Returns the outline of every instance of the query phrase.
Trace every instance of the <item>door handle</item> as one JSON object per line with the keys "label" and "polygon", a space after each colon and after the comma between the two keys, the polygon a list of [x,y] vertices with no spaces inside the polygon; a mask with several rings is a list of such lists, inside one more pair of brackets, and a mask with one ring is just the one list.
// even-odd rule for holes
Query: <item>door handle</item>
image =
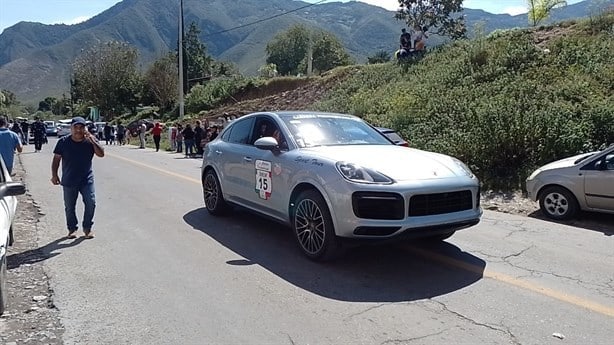
{"label": "door handle", "polygon": [[250,157],[245,157],[242,159],[246,162],[252,162],[253,159]]}
{"label": "door handle", "polygon": [[222,151],[218,150],[217,150],[214,152],[218,155],[221,155],[222,153]]}

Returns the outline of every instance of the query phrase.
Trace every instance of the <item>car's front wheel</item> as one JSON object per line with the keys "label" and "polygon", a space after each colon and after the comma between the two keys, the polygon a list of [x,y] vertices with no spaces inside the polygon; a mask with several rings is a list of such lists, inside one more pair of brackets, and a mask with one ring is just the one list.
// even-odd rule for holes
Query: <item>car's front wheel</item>
{"label": "car's front wheel", "polygon": [[577,212],[579,207],[575,196],[565,188],[557,186],[547,187],[544,191],[543,190],[540,194],[539,202],[542,213],[549,218],[556,220],[563,220],[572,218]]}
{"label": "car's front wheel", "polygon": [[205,205],[209,213],[213,215],[221,215],[225,214],[228,210],[229,206],[225,201],[223,197],[219,180],[216,174],[213,170],[208,170],[205,174],[203,181],[203,194]]}
{"label": "car's front wheel", "polygon": [[317,191],[312,190],[308,190],[301,193],[296,200],[294,209],[292,213],[292,226],[294,234],[300,248],[307,257],[315,261],[324,261],[332,259],[337,255],[340,250],[329,210],[324,199]]}

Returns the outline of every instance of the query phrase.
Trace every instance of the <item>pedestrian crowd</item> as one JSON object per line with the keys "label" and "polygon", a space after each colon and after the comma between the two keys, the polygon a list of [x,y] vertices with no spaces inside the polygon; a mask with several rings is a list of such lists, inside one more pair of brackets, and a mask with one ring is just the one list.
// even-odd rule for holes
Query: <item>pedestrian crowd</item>
{"label": "pedestrian crowd", "polygon": [[[51,166],[51,184],[62,186],[67,234],[66,238],[75,239],[79,226],[76,210],[77,198],[81,195],[84,208],[81,226],[84,238],[94,238],[93,226],[96,203],[92,162],[94,156],[104,157],[105,153],[101,143],[104,139],[106,145],[126,145],[133,135],[139,137],[139,148],[145,148],[147,135],[151,134],[156,151],[160,150],[162,134],[167,131],[171,151],[182,154],[187,158],[202,156],[206,144],[217,137],[220,129],[217,125],[209,125],[209,121],[178,122],[166,128],[161,122],[150,123],[143,120],[139,121],[133,131],[119,121],[113,123],[93,123],[81,117],[73,117],[70,123],[70,134],[59,138],[54,148]],[[39,117],[30,123],[25,119],[8,120],[6,116],[0,116],[0,153],[8,172],[12,173],[15,152],[19,153],[23,152],[23,146],[27,145],[32,134],[34,143],[34,152],[40,152],[43,144],[47,143],[46,126]]]}

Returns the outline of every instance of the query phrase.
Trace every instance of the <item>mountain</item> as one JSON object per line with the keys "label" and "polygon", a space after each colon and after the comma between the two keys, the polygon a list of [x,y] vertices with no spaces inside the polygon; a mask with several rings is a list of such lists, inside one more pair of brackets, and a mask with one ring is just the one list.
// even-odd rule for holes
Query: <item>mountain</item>
{"label": "mountain", "polygon": [[[170,50],[175,50],[177,43],[177,21],[179,9],[176,2],[165,0],[125,0],[83,23],[75,25],[47,25],[22,21],[0,33],[0,88],[12,91],[23,102],[36,104],[45,97],[68,94],[71,64],[79,53],[98,43],[111,40],[124,41],[136,47],[139,52],[143,70],[154,60]],[[319,28],[332,32],[340,39],[354,58],[361,63],[378,50],[394,51],[398,43],[398,36],[403,23],[394,19],[394,12],[360,2],[330,3],[315,5],[293,0],[184,0],[184,15],[186,26],[194,21],[201,30],[201,39],[206,45],[209,53],[219,60],[231,61],[238,65],[242,73],[253,75],[266,59],[265,46],[278,33],[297,23]],[[478,22],[484,22],[486,32],[501,29],[527,26],[527,15],[497,15],[478,10],[466,9],[464,13],[469,27]],[[553,11],[552,18],[558,20],[585,16],[595,4],[603,0],[588,0]],[[429,41],[430,45],[440,44],[443,40],[432,35]],[[262,21],[276,15],[273,19]]]}

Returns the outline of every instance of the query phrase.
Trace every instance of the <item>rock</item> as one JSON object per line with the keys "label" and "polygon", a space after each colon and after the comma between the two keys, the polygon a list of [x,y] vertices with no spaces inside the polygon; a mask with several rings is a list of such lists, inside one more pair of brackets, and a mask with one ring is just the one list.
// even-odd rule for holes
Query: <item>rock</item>
{"label": "rock", "polygon": [[563,334],[559,333],[553,333],[552,336],[557,338],[559,339],[563,339],[566,337]]}
{"label": "rock", "polygon": [[35,296],[34,295],[33,300],[38,302],[43,301],[47,299],[47,296]]}

